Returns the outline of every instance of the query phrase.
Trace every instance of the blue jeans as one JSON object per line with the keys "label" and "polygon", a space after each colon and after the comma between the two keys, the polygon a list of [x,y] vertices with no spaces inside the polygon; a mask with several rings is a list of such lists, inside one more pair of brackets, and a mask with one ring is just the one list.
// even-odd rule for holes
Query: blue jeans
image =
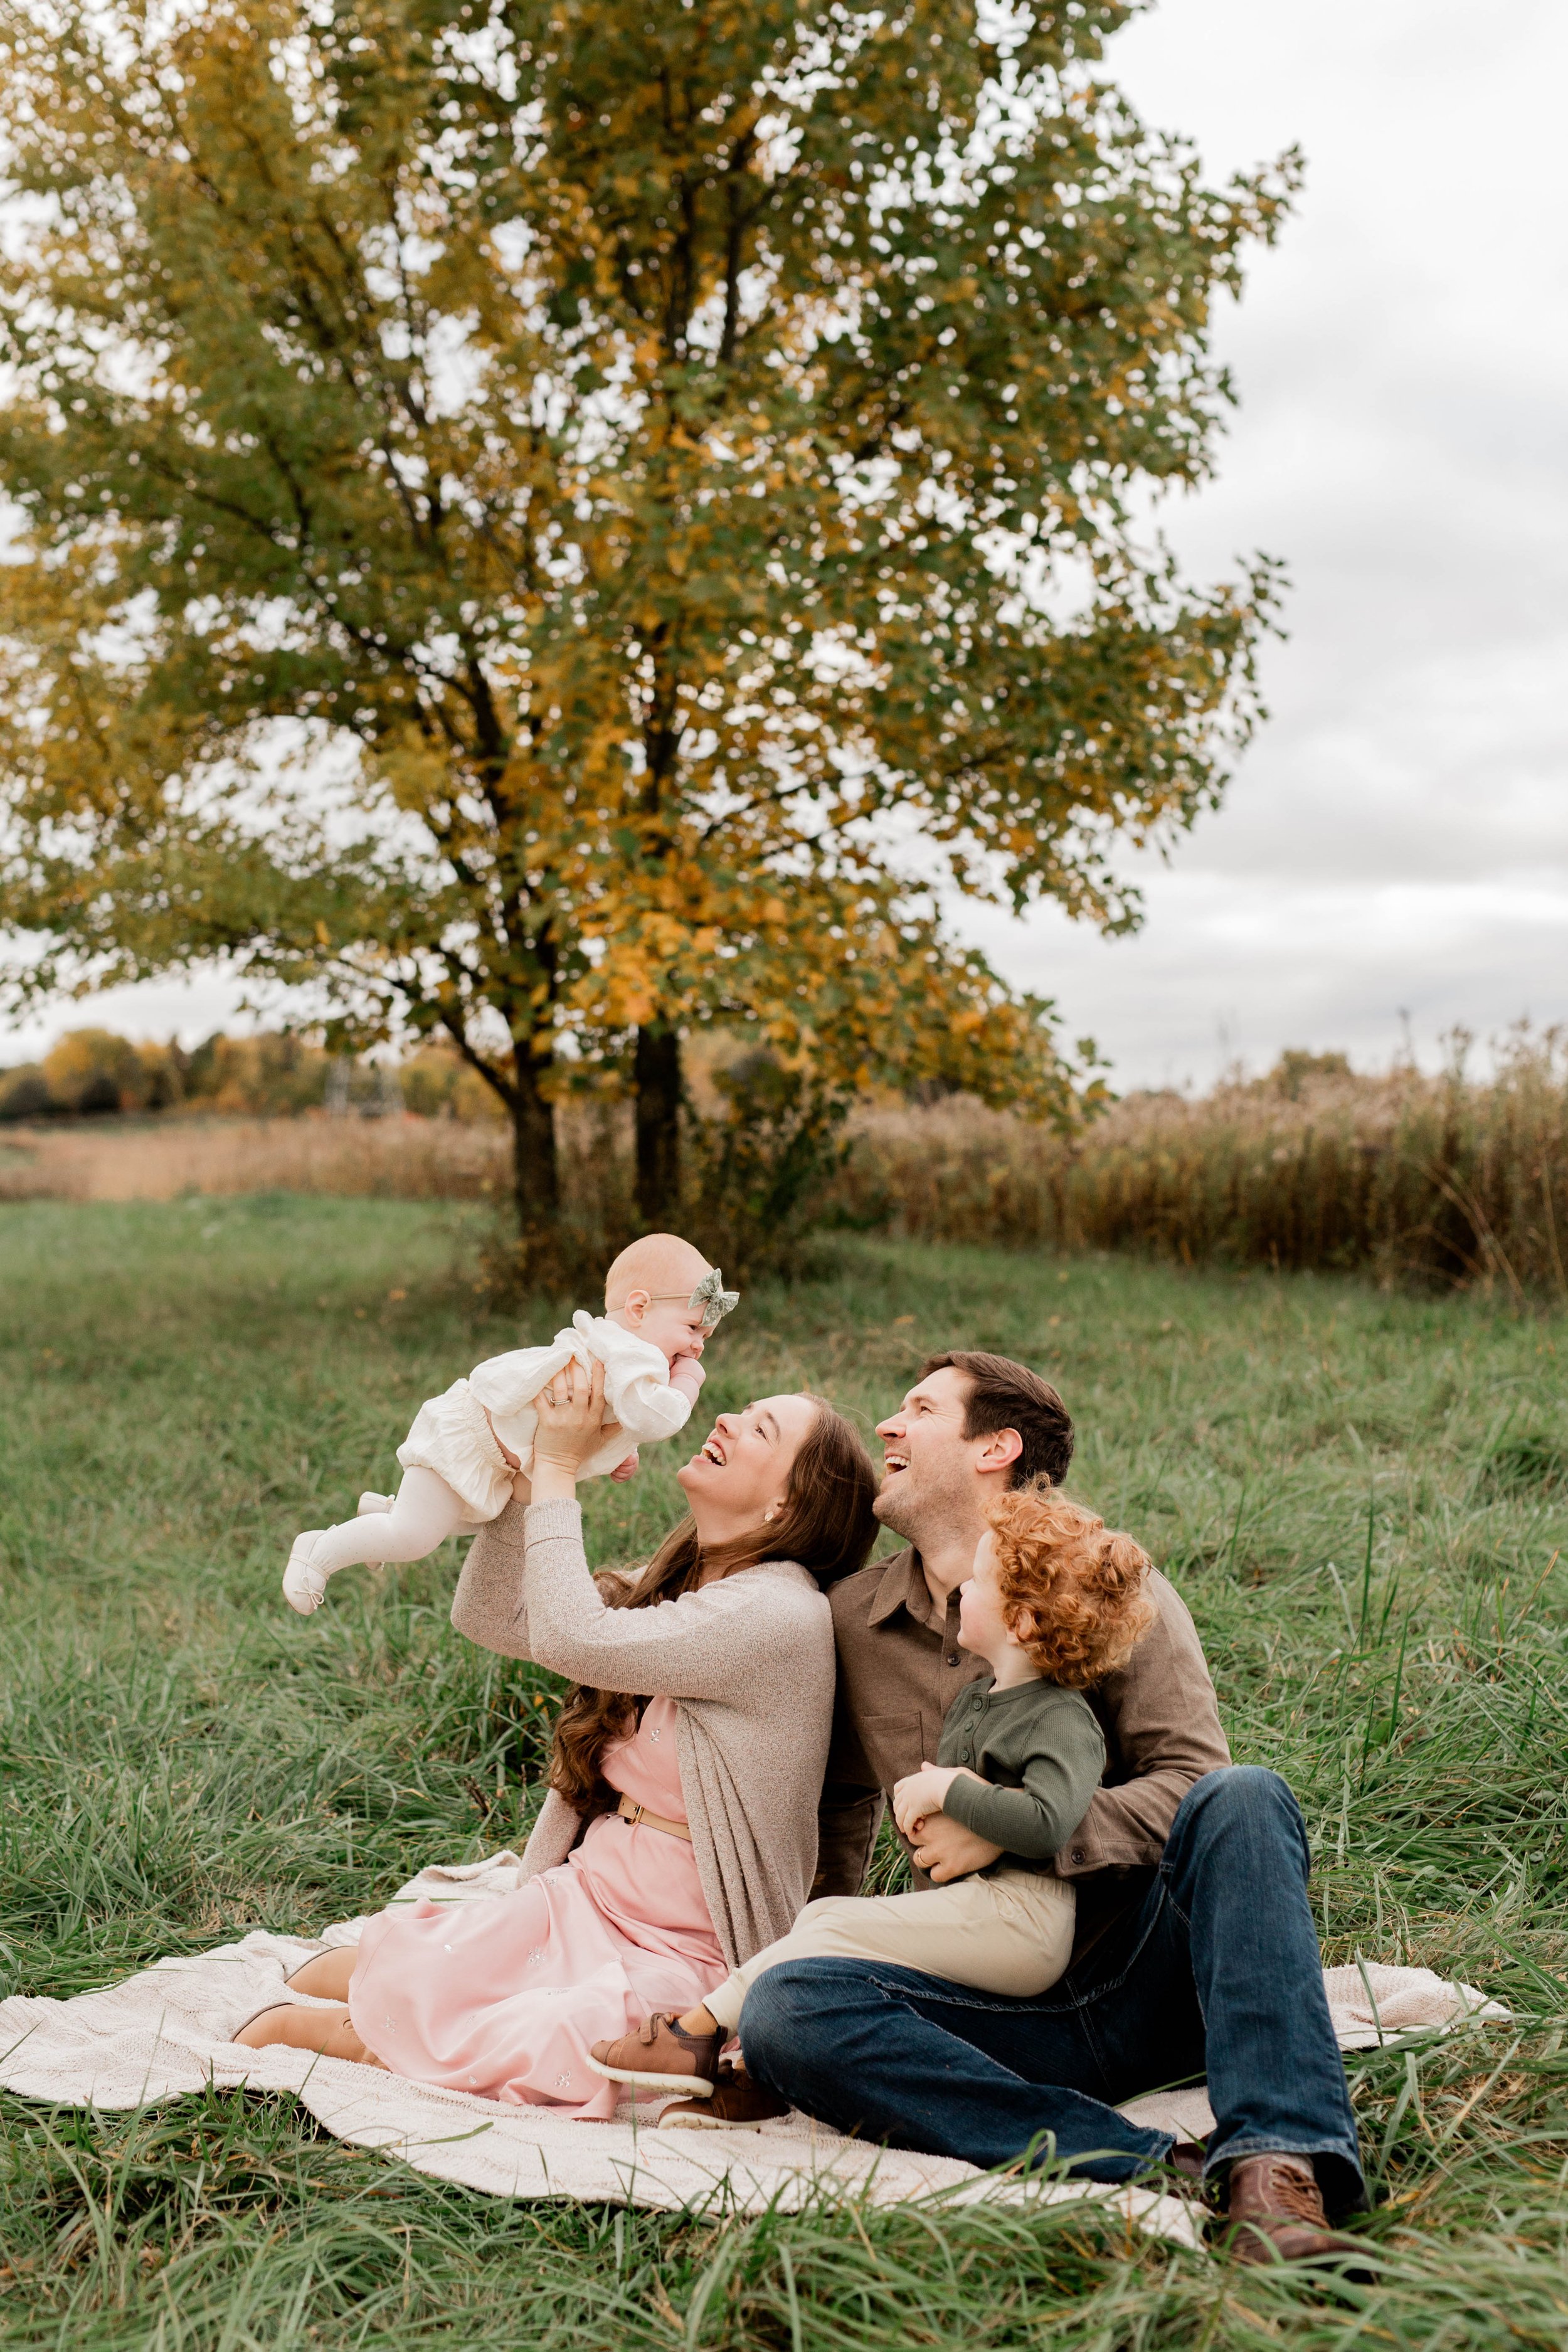
{"label": "blue jeans", "polygon": [[1352,2210],[1366,2202],[1354,2123],[1323,1988],[1320,1950],[1308,1897],[1309,1848],[1299,1808],[1286,1782],[1265,1769],[1227,1768],[1199,1779],[1181,1803],[1160,1865],[1145,1895],[1045,1995],[1026,2000],[992,1995],[896,1966],[837,1958],[787,1962],[760,1978],[747,1997],[740,2029],[747,2067],[762,2083],[816,2117],[864,2137],[963,2158],[989,2169],[1034,2153],[1096,2181],[1129,2180],[1168,2155],[1173,2136],[1127,2122],[1116,2104],[1205,2075],[1216,2122],[1206,2158],[1211,2170],[1246,2155],[1287,2151],[1310,2157],[1331,2210]]}

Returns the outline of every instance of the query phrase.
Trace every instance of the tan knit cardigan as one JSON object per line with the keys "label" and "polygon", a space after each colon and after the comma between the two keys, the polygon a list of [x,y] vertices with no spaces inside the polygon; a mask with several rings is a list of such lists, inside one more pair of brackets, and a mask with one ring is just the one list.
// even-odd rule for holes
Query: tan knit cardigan
{"label": "tan knit cardigan", "polygon": [[[834,1637],[828,1601],[808,1571],[791,1562],[764,1562],[670,1601],[632,1610],[606,1608],[588,1568],[577,1503],[513,1504],[481,1529],[468,1551],[452,1608],[457,1630],[500,1654],[528,1658],[590,1686],[677,1701],[679,1769],[700,1877],[716,1935],[731,1968],[785,1934],[808,1898],[816,1868],[818,1805],[831,1727],[835,1683]],[[583,1820],[563,1796],[550,1792],[522,1857],[529,1877],[564,1860],[582,1833]]]}

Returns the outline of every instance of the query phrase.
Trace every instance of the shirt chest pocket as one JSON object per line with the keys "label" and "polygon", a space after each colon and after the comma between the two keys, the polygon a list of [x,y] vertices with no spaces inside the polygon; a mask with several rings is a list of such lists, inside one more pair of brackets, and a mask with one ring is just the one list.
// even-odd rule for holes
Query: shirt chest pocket
{"label": "shirt chest pocket", "polygon": [[890,1793],[897,1780],[918,1770],[927,1751],[922,1748],[923,1723],[921,1713],[914,1709],[902,1712],[872,1715],[862,1717],[858,1727],[868,1763],[883,1790]]}

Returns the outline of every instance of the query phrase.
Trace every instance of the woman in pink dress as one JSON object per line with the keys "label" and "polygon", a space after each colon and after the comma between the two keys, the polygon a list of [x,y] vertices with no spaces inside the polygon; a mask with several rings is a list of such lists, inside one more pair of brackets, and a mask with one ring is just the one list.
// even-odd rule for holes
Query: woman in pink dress
{"label": "woman in pink dress", "polygon": [[739,1962],[785,1930],[808,1897],[816,1860],[816,1816],[831,1721],[834,1674],[831,1621],[822,1586],[862,1565],[874,1536],[875,1472],[856,1432],[824,1402],[802,1394],[771,1397],[720,1420],[679,1475],[691,1510],[637,1580],[592,1578],[583,1549],[574,1477],[601,1433],[603,1372],[568,1368],[541,1397],[531,1486],[472,1545],[453,1607],[454,1623],[489,1646],[554,1667],[577,1680],[557,1728],[551,1791],[524,1855],[525,1883],[514,1893],[477,1901],[391,1907],[368,1922],[358,1945],[317,1954],[289,1982],[317,2004],[284,2003],[259,2013],[236,2038],[248,2047],[283,2042],[510,2103],[546,2105],[581,2118],[607,2118],[621,2091],[588,2060],[593,2043],[628,2032],[646,2016],[690,2009]]}

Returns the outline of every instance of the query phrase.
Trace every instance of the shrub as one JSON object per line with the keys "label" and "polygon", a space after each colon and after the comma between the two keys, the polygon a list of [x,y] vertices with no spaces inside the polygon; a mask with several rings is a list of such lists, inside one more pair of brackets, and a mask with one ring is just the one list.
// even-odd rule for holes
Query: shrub
{"label": "shrub", "polygon": [[494,1303],[510,1306],[536,1292],[598,1312],[604,1278],[612,1258],[642,1229],[636,1212],[629,1105],[590,1099],[563,1106],[558,1114],[562,1181],[562,1210],[557,1223],[531,1225],[525,1217],[521,1234],[509,1216],[482,1255],[482,1281]]}
{"label": "shrub", "polygon": [[822,1201],[844,1166],[849,1149],[843,1136],[849,1106],[842,1096],[814,1087],[804,1073],[787,1067],[767,1052],[755,1051],[710,1073],[719,1107],[708,1117],[688,1108],[687,1229],[710,1257],[737,1281],[789,1274],[798,1262],[802,1235],[820,1216]]}
{"label": "shrub", "polygon": [[422,1117],[444,1117],[467,1121],[503,1121],[505,1109],[492,1087],[454,1052],[437,1045],[425,1045],[398,1066],[404,1107],[410,1112]]}
{"label": "shrub", "polygon": [[38,1066],[27,1064],[16,1066],[0,1074],[0,1121],[16,1122],[34,1119],[47,1116],[56,1108],[47,1082]]}
{"label": "shrub", "polygon": [[88,1027],[65,1034],[46,1056],[41,1070],[54,1105],[76,1115],[101,1114],[142,1108],[150,1092],[148,1075],[133,1043],[105,1029]]}
{"label": "shrub", "polygon": [[324,1101],[331,1056],[294,1034],[262,1033],[235,1039],[219,1031],[184,1057],[184,1084],[186,1097],[218,1112],[260,1116],[288,1115],[319,1106]]}
{"label": "shrub", "polygon": [[[726,1064],[703,1066],[696,1102],[688,1097],[683,1120],[685,1152],[680,1227],[735,1284],[801,1271],[805,1235],[820,1219],[825,1190],[841,1170],[848,1148],[843,1135],[847,1105],[817,1091],[766,1053],[750,1053]],[[510,1302],[537,1290],[584,1305],[617,1252],[643,1229],[636,1206],[630,1104],[590,1097],[563,1105],[558,1113],[563,1182],[562,1215],[553,1225],[500,1234],[485,1256],[484,1279],[494,1298]]]}
{"label": "shrub", "polygon": [[172,1042],[166,1046],[145,1042],[135,1047],[142,1072],[142,1108],[152,1111],[160,1111],[176,1107],[184,1097],[184,1057],[177,1045]]}

